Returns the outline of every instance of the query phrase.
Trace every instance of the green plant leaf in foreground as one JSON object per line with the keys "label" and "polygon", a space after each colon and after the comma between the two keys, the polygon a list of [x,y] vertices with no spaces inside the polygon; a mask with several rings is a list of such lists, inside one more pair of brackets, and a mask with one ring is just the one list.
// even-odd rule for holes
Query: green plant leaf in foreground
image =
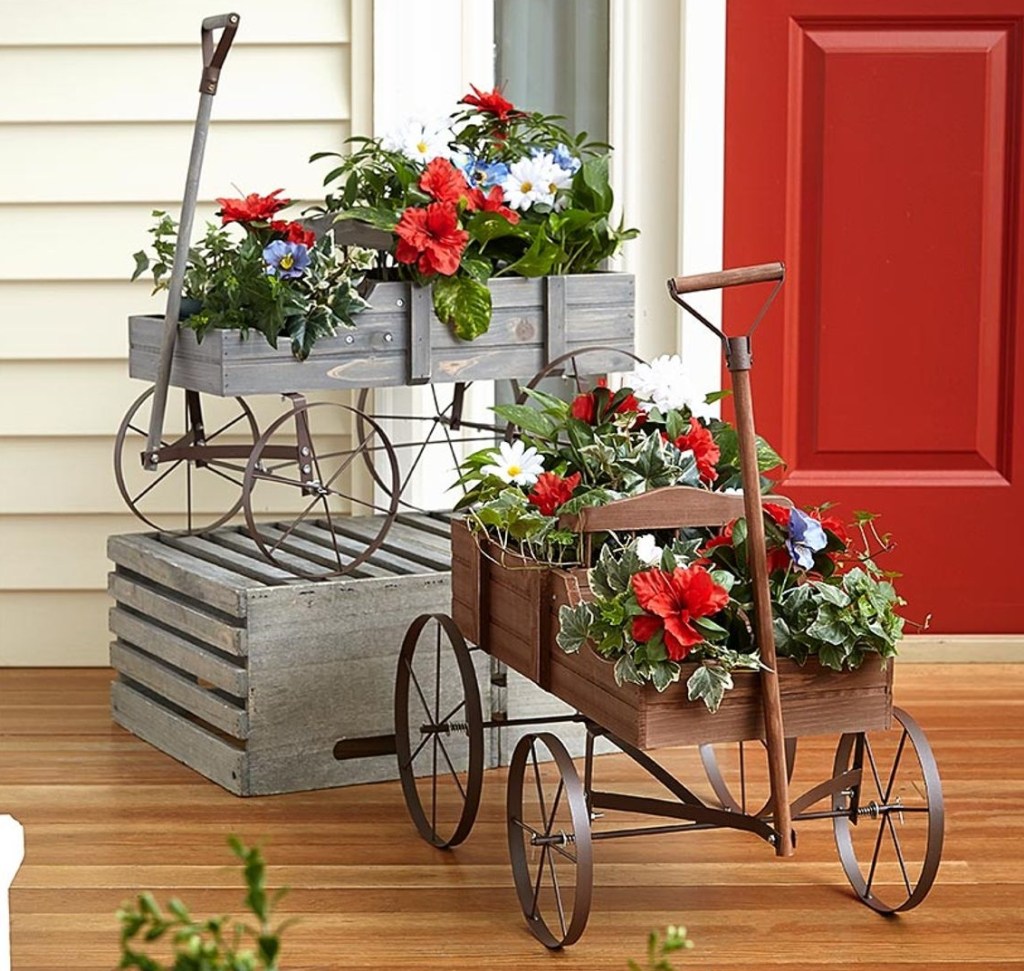
{"label": "green plant leaf in foreground", "polygon": [[472,340],[486,332],[489,326],[491,311],[491,293],[486,285],[469,276],[457,275],[438,278],[433,285],[433,300],[435,312],[440,320],[451,325],[457,336],[465,340]]}

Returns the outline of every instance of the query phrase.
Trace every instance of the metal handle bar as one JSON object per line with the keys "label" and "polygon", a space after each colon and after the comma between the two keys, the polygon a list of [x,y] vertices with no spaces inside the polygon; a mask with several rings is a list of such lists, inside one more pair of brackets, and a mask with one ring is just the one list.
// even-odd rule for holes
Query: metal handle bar
{"label": "metal handle bar", "polygon": [[[200,93],[215,95],[221,69],[237,30],[240,18],[236,12],[208,17],[203,20],[201,33],[203,60],[204,66],[200,88]],[[215,49],[213,33],[218,28],[223,31]]]}
{"label": "metal handle bar", "polygon": [[676,277],[669,281],[669,286],[677,294],[738,286],[761,282],[780,281],[784,279],[785,269],[783,262],[770,263],[732,269],[718,272]]}

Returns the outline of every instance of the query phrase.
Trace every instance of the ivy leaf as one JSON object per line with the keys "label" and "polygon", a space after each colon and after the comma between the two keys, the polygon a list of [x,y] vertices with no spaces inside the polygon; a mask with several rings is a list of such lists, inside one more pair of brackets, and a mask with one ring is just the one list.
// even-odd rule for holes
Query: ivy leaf
{"label": "ivy leaf", "polygon": [[711,713],[717,711],[724,697],[725,691],[733,687],[733,681],[730,673],[723,668],[715,666],[699,665],[687,681],[687,690],[689,701],[701,699]]}
{"label": "ivy leaf", "polygon": [[449,277],[440,277],[433,282],[433,301],[435,312],[440,320],[452,326],[456,336],[464,340],[473,340],[488,330],[491,317],[491,293],[486,285],[469,276],[456,275]]}
{"label": "ivy leaf", "polygon": [[562,605],[559,611],[559,622],[560,628],[556,638],[557,645],[567,653],[577,653],[590,638],[590,631],[594,621],[593,611],[588,604],[584,603],[576,606]]}
{"label": "ivy leaf", "polygon": [[613,673],[615,678],[616,684],[620,686],[625,683],[643,684],[643,680],[641,677],[631,656],[627,654],[620,657],[615,663]]}
{"label": "ivy leaf", "polygon": [[131,277],[132,281],[136,280],[140,275],[149,269],[150,261],[145,251],[138,251],[133,256],[135,263],[135,269]]}
{"label": "ivy leaf", "polygon": [[651,666],[651,680],[658,691],[662,692],[678,679],[680,672],[680,668],[678,664],[665,660],[657,662]]}

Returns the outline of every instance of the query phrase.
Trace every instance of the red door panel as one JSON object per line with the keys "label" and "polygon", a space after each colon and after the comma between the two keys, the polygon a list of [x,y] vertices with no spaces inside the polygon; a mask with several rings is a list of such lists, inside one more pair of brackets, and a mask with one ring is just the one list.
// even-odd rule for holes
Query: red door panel
{"label": "red door panel", "polygon": [[[883,564],[906,574],[899,584],[913,618],[931,612],[934,632],[1024,632],[1024,462],[1013,435],[1024,433],[1024,316],[1021,305],[1022,79],[1024,0],[728,0],[727,11],[725,262],[729,267],[783,258],[789,270],[781,298],[756,335],[753,378],[758,428],[790,462],[784,490],[803,505],[838,500],[845,515],[862,508],[876,511],[900,544]],[[764,294],[739,290],[727,294],[726,317],[733,333],[752,317]]]}

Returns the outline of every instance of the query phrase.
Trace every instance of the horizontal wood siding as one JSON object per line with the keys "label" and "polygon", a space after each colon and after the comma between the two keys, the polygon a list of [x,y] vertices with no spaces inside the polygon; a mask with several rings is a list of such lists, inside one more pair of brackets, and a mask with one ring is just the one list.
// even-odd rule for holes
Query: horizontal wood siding
{"label": "horizontal wood siding", "polygon": [[[18,95],[0,103],[0,221],[18,229],[18,243],[0,264],[0,318],[6,323],[0,349],[0,637],[0,665],[105,664],[108,658],[106,537],[147,528],[132,517],[117,492],[112,471],[113,438],[124,412],[147,385],[128,377],[128,314],[162,312],[163,301],[145,281],[130,282],[132,253],[148,244],[151,209],[179,212],[198,99],[200,21],[215,11],[199,0],[159,4],[130,0],[107,0],[100,6],[69,0],[46,0],[41,4],[4,5],[0,86]],[[369,131],[370,38],[357,23],[364,0],[310,0],[286,11],[269,0],[237,0],[241,28],[224,67],[205,158],[196,226],[213,218],[216,197],[283,188],[298,204],[321,197],[326,164],[308,165],[308,156],[319,149],[340,150],[353,130]],[[167,726],[169,744],[219,746],[187,727]],[[278,398],[251,400],[261,429],[284,410]],[[124,687],[120,698],[126,715],[146,709],[146,695]],[[139,586],[130,596],[158,614],[160,597]],[[231,652],[230,633],[211,647]],[[218,505],[220,495],[198,496],[199,504]],[[127,580],[118,580],[118,595],[128,599]],[[231,752],[220,761],[230,780]],[[168,412],[170,430],[181,418]],[[171,576],[174,563],[160,561]]]}

